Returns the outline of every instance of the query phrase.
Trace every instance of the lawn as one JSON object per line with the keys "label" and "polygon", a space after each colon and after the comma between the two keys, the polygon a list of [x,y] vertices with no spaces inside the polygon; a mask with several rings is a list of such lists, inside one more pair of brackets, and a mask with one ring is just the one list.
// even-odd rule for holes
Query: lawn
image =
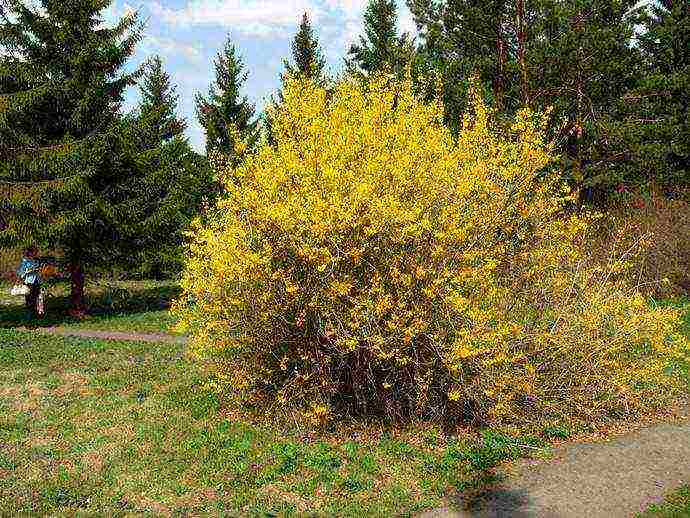
{"label": "lawn", "polygon": [[482,437],[470,433],[450,439],[431,425],[396,431],[372,427],[364,433],[337,431],[318,436],[264,425],[253,425],[227,416],[212,392],[204,388],[204,368],[185,359],[181,346],[76,339],[0,329],[0,509],[9,516],[23,513],[69,515],[79,512],[113,515],[131,513],[240,513],[254,515],[299,513],[305,511],[371,516],[406,515],[443,504],[447,495],[485,483],[492,476],[491,468],[500,461],[536,451],[543,441],[486,432]]}
{"label": "lawn", "polygon": [[[77,513],[105,515],[162,514],[290,515],[307,512],[359,516],[404,516],[456,502],[461,492],[470,497],[493,479],[496,464],[525,455],[547,455],[549,438],[565,438],[574,431],[557,426],[534,432],[533,436],[515,436],[507,431],[486,431],[481,434],[455,430],[451,436],[431,424],[416,424],[403,429],[350,423],[321,434],[307,433],[297,424],[288,427],[254,421],[223,405],[206,383],[208,377],[203,364],[186,358],[183,345],[91,340],[46,335],[23,330],[22,309],[15,300],[0,310],[0,515],[28,514],[70,516]],[[95,314],[82,322],[71,321],[64,313],[64,298],[53,299],[50,319],[42,325],[150,332],[168,330],[172,320],[165,309],[179,289],[172,283],[119,284],[120,292],[92,289],[90,295]],[[659,516],[683,516],[683,505],[688,506],[685,488],[671,497]],[[663,302],[686,309],[685,326],[690,337],[690,299]]]}
{"label": "lawn", "polygon": [[690,486],[684,486],[668,496],[663,503],[653,505],[643,513],[638,516],[638,518],[686,518],[690,517]]}
{"label": "lawn", "polygon": [[23,298],[9,295],[10,285],[0,283],[0,328],[35,327],[59,326],[68,328],[104,330],[149,333],[171,332],[174,321],[168,310],[172,301],[179,293],[179,286],[173,281],[105,281],[89,283],[86,288],[86,295],[89,306],[89,316],[82,320],[76,320],[68,316],[67,286],[60,284],[51,289],[46,305],[46,317],[39,321],[28,319],[23,303]]}

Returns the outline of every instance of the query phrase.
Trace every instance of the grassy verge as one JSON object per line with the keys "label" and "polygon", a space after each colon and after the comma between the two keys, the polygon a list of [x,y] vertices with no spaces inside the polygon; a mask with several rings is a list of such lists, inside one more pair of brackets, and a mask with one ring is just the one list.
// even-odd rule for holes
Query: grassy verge
{"label": "grassy verge", "polygon": [[86,294],[90,309],[88,317],[82,320],[75,320],[68,315],[67,287],[63,284],[51,288],[46,307],[46,317],[39,321],[29,319],[21,297],[13,297],[8,294],[10,286],[6,284],[0,284],[0,328],[64,326],[68,328],[122,331],[137,333],[151,333],[170,332],[175,322],[168,310],[172,301],[179,293],[179,287],[173,282],[139,281],[94,283],[87,286]]}
{"label": "grassy verge", "polygon": [[251,515],[315,513],[360,516],[407,515],[443,504],[450,494],[483,484],[492,476],[492,467],[503,460],[533,453],[537,440],[487,432],[481,436],[446,437],[437,429],[428,425],[400,431],[369,428],[364,434],[336,432],[319,436],[255,425],[226,417],[215,396],[204,387],[205,374],[200,364],[188,362],[178,345],[107,342],[50,336],[0,329],[0,508],[7,514],[73,515],[81,512],[108,515],[135,513],[238,513]]}
{"label": "grassy verge", "polygon": [[[180,345],[74,339],[0,328],[0,510],[8,516],[24,514],[70,516],[77,514],[115,515],[151,514],[236,514],[260,516],[313,513],[361,516],[404,516],[450,503],[460,491],[470,494],[492,480],[494,466],[503,461],[534,453],[546,442],[535,437],[518,437],[496,431],[448,436],[431,424],[393,430],[373,425],[356,429],[345,427],[319,435],[274,426],[252,424],[229,413],[205,385],[204,365],[187,360]],[[131,329],[132,323],[141,318],[147,331],[162,323],[136,307],[150,308],[149,302],[129,302],[130,312],[103,314],[89,321],[63,325]],[[687,516],[660,512],[682,512],[688,496],[686,487],[648,516]],[[542,438],[565,438],[574,431],[558,426],[543,430]],[[686,309],[685,329],[690,337],[690,300],[666,302]],[[152,290],[152,300],[161,300],[161,286],[139,286],[139,291]]]}
{"label": "grassy verge", "polygon": [[663,503],[650,506],[644,513],[638,515],[638,518],[686,518],[690,517],[690,486],[684,486],[668,496]]}

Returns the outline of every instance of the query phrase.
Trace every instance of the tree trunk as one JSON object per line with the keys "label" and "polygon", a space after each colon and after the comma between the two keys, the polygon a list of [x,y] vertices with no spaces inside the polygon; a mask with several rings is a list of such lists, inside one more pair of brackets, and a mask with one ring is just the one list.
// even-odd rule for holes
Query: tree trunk
{"label": "tree trunk", "polygon": [[70,272],[71,287],[70,304],[71,311],[76,313],[83,314],[85,311],[84,296],[84,283],[85,275],[81,264],[75,261],[71,263],[69,268]]}
{"label": "tree trunk", "polygon": [[517,4],[518,46],[518,56],[521,73],[521,91],[523,104],[529,107],[530,101],[527,70],[525,60],[525,52],[526,38],[524,14],[524,0],[517,0]]}
{"label": "tree trunk", "polygon": [[499,20],[497,28],[497,37],[496,42],[497,48],[498,68],[495,80],[495,89],[494,87],[495,103],[496,107],[499,111],[503,109],[504,74],[505,63],[506,59],[506,51],[502,33],[501,21]]}

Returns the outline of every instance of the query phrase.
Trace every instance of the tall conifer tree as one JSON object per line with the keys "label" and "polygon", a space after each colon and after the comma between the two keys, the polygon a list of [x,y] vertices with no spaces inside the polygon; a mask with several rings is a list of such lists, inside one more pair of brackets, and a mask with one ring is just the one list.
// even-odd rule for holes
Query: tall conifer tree
{"label": "tall conifer tree", "polygon": [[178,101],[176,90],[163,66],[162,60],[157,55],[146,65],[140,90],[141,99],[127,133],[129,144],[128,149],[133,159],[131,165],[143,179],[147,194],[160,202],[154,211],[143,213],[142,225],[159,230],[155,234],[149,233],[150,241],[142,243],[136,257],[135,271],[150,278],[178,272],[182,263],[183,232],[200,211],[203,200],[213,196],[215,189],[208,161],[193,150],[183,132],[187,123],[177,115]]}
{"label": "tall conifer tree", "polygon": [[229,159],[231,163],[241,159],[236,153],[236,137],[233,128],[239,133],[239,137],[247,142],[250,146],[254,144],[258,138],[258,122],[254,117],[255,107],[246,97],[240,94],[248,75],[243,62],[232,42],[228,40],[222,51],[218,53],[214,63],[215,69],[215,81],[210,87],[208,96],[197,95],[197,116],[206,134],[206,151],[209,156],[216,150]]}
{"label": "tall conifer tree", "polygon": [[533,0],[529,2],[522,0],[408,0],[408,4],[421,31],[421,53],[443,79],[447,122],[456,130],[466,107],[467,91],[471,77],[478,76],[484,91],[493,98],[494,106],[501,112],[509,116],[522,106],[528,105],[538,110],[553,106],[554,138],[559,142],[574,184],[590,193],[591,188],[611,182],[612,172],[623,157],[611,143],[622,115],[619,100],[634,82],[640,58],[638,49],[631,44],[639,17],[636,0]]}
{"label": "tall conifer tree", "polygon": [[621,178],[630,182],[656,180],[667,184],[690,183],[690,55],[690,11],[686,2],[681,0],[665,0],[648,4],[645,8],[642,24],[643,29],[638,38],[643,57],[642,66],[638,68],[638,82],[621,101],[627,114],[624,129],[620,132],[622,149],[630,151],[630,163]]}
{"label": "tall conifer tree", "polygon": [[[119,161],[113,146],[120,127],[120,108],[125,89],[136,82],[138,72],[124,73],[123,67],[141,37],[141,25],[136,14],[125,15],[114,27],[105,27],[99,14],[111,4],[111,0],[40,0],[30,5],[21,0],[4,0],[0,5],[0,93],[0,179],[11,194],[2,207],[5,224],[0,231],[0,242],[6,246],[17,246],[34,242],[63,252],[71,273],[72,288],[71,303],[78,312],[83,308],[84,266],[107,262],[125,242],[118,236],[135,234],[123,209],[143,194],[131,192],[132,183],[128,171],[114,167]],[[29,203],[23,193],[29,191],[34,202]]]}
{"label": "tall conifer tree", "polygon": [[325,59],[319,46],[318,40],[315,34],[307,13],[305,12],[300,23],[299,28],[291,44],[292,56],[292,63],[286,61],[285,66],[286,70],[286,74],[299,74],[312,79],[319,84],[325,83]]}
{"label": "tall conifer tree", "polygon": [[[287,77],[301,76],[312,80],[320,86],[324,86],[329,82],[324,70],[326,62],[319,45],[318,39],[311,24],[307,13],[305,12],[302,17],[298,30],[291,44],[291,60],[284,60],[285,71],[280,74],[281,86],[277,93],[277,100],[272,94],[269,105],[273,111],[278,110],[284,101],[283,88]],[[273,142],[271,119],[265,111],[262,115],[262,123],[269,142]]]}
{"label": "tall conifer tree", "polygon": [[411,60],[413,55],[413,44],[407,34],[398,35],[398,15],[395,0],[370,0],[364,12],[364,35],[360,36],[359,42],[352,45],[345,60],[348,71],[366,76],[375,72],[386,71],[396,74],[400,74]]}
{"label": "tall conifer tree", "polygon": [[170,77],[164,69],[162,59],[158,56],[154,56],[145,66],[140,93],[141,101],[139,105],[139,117],[142,122],[150,126],[154,134],[153,142],[156,146],[161,141],[166,141],[183,134],[187,126],[186,122],[177,116],[179,97],[176,92],[176,87],[171,84]]}

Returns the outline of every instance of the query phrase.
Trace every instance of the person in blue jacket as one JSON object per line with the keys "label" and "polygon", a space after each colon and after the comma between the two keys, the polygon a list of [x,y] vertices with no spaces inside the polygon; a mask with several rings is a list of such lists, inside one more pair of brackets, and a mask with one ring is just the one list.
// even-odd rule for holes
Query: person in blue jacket
{"label": "person in blue jacket", "polygon": [[42,290],[40,273],[41,263],[38,257],[38,250],[36,246],[30,246],[24,251],[20,265],[17,271],[17,276],[29,289],[29,293],[26,294],[25,299],[27,309],[31,311],[41,318],[44,314],[44,299]]}

